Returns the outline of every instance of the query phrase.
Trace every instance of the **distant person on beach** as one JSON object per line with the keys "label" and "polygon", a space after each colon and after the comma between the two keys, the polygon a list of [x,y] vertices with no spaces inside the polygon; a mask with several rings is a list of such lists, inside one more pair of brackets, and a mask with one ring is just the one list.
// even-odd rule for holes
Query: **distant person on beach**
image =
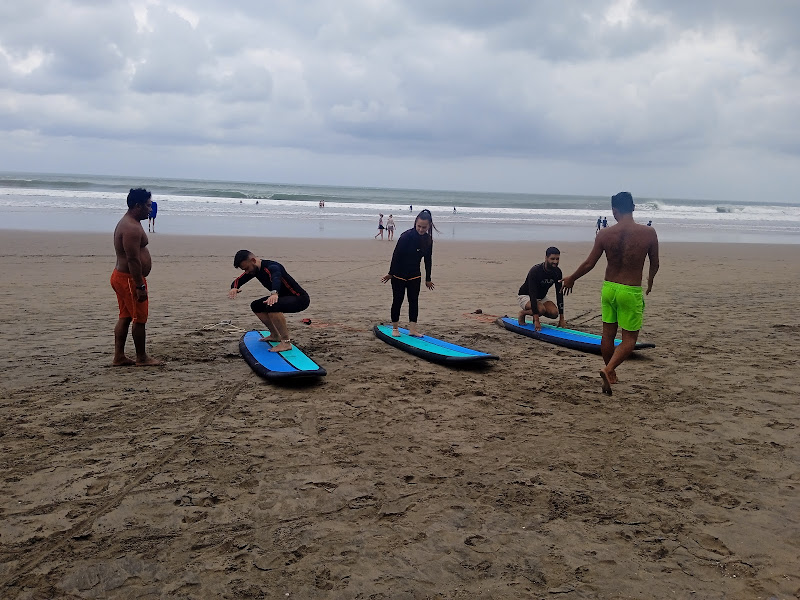
{"label": "distant person on beach", "polygon": [[281,342],[269,350],[273,352],[280,352],[290,350],[292,346],[287,324],[284,313],[296,313],[305,310],[310,304],[310,297],[303,289],[288,273],[280,263],[270,260],[260,260],[249,250],[239,250],[234,257],[233,266],[245,272],[233,281],[229,293],[229,298],[236,299],[242,285],[255,278],[270,291],[270,295],[254,300],[251,304],[251,310],[270,331],[270,336],[261,340]]}
{"label": "distant person on beach", "polygon": [[418,302],[422,278],[419,262],[424,259],[426,275],[425,284],[430,291],[436,288],[431,279],[433,236],[433,230],[439,231],[434,225],[430,211],[426,209],[419,213],[415,220],[414,227],[404,232],[399,238],[392,257],[389,273],[380,280],[384,283],[391,280],[392,284],[393,300],[391,308],[392,335],[399,338],[399,317],[404,298],[407,294],[409,307],[409,334],[421,338],[417,325],[419,307]]}
{"label": "distant person on beach", "polygon": [[603,217],[602,223],[602,227],[605,228],[609,227],[608,226],[607,218],[605,217]]}
{"label": "distant person on beach", "polygon": [[150,212],[148,216],[148,231],[151,231],[152,226],[152,232],[155,232],[155,221],[157,214],[158,207],[157,202],[153,201],[151,205]]}
{"label": "distant person on beach", "polygon": [[413,205],[410,205],[409,207],[409,211],[413,212]]}
{"label": "distant person on beach", "polygon": [[596,232],[597,234],[600,230],[602,226],[602,218],[600,217],[598,217],[596,225]]}
{"label": "distant person on beach", "polygon": [[[566,327],[566,322],[564,318],[564,306],[561,281],[563,276],[559,267],[560,251],[557,247],[549,247],[546,251],[546,261],[532,267],[518,292],[518,302],[521,310],[518,316],[518,322],[521,326],[526,324],[526,316],[532,316],[536,332],[541,330],[540,317],[542,315],[552,319],[558,318],[558,327]],[[556,304],[546,295],[552,286],[555,286],[556,296]]]}
{"label": "distant person on beach", "polygon": [[[563,294],[569,294],[578,279],[592,270],[605,251],[607,263],[601,297],[603,327],[601,345],[601,350],[605,366],[600,372],[603,393],[612,395],[612,385],[618,382],[616,368],[633,352],[642,324],[645,304],[641,286],[645,258],[649,258],[649,268],[648,283],[645,295],[650,294],[654,278],[659,268],[658,239],[654,228],[637,224],[633,219],[634,203],[630,192],[620,192],[611,198],[612,212],[617,224],[598,233],[594,246],[586,260],[579,266],[573,274],[563,279]],[[622,327],[622,342],[615,348],[614,342],[618,327]]]}
{"label": "distant person on beach", "polygon": [[648,227],[651,227],[652,225],[652,220],[649,220],[647,224]]}
{"label": "distant person on beach", "polygon": [[387,220],[386,226],[387,232],[387,240],[393,240],[395,225],[392,214],[390,214]]}
{"label": "distant person on beach", "polygon": [[456,213],[457,212],[456,207],[453,207],[453,213]]}
{"label": "distant person on beach", "polygon": [[[119,308],[119,318],[114,330],[115,341],[113,366],[159,366],[165,363],[149,356],[146,352],[146,324],[149,310],[148,293],[146,278],[151,273],[152,261],[148,247],[148,239],[140,222],[150,217],[152,205],[150,192],[142,188],[131,189],[127,197],[128,210],[116,226],[113,237],[116,257],[116,264],[110,279],[111,285],[116,294]],[[127,337],[131,323],[136,356],[135,361],[126,356],[125,349]]]}
{"label": "distant person on beach", "polygon": [[378,232],[374,237],[375,240],[379,235],[382,241],[383,239],[384,230],[385,228],[383,222],[383,214],[380,214],[379,217]]}

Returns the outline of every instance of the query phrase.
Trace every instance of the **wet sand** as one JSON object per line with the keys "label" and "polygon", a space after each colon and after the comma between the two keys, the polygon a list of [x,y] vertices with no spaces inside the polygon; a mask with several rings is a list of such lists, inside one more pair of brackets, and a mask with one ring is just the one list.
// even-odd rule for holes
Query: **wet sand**
{"label": "wet sand", "polygon": [[[388,317],[391,289],[378,281],[388,268],[393,244],[377,241],[245,239],[151,235],[149,351],[169,364],[161,369],[111,368],[116,301],[108,282],[113,263],[110,234],[0,233],[0,368],[0,524],[0,598],[800,598],[800,451],[797,444],[800,338],[800,246],[662,244],[662,267],[649,297],[641,339],[658,345],[622,365],[612,398],[601,393],[600,358],[520,337],[493,324],[495,316],[516,314],[516,289],[550,243],[436,243],[432,291],[422,290],[420,324],[424,332],[501,356],[501,360],[480,369],[456,369],[427,363],[375,339],[370,328]],[[283,263],[312,296],[309,310],[287,318],[295,341],[329,373],[314,383],[275,386],[256,376],[238,355],[241,332],[258,326],[248,302],[264,294],[255,280],[236,301],[227,299],[234,252],[243,247]],[[565,307],[569,325],[599,334],[603,258],[593,272],[579,280]],[[564,243],[562,270],[571,272],[588,254],[588,244]]]}

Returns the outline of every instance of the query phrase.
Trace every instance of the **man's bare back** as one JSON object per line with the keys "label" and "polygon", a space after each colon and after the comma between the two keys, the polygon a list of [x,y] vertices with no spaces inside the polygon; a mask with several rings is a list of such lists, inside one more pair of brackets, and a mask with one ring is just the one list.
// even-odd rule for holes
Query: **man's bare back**
{"label": "man's bare back", "polygon": [[[615,369],[630,355],[635,346],[642,323],[644,301],[641,286],[645,258],[649,258],[648,284],[645,294],[649,294],[652,289],[654,278],[659,268],[658,239],[654,228],[637,224],[632,217],[635,206],[630,192],[622,192],[612,197],[612,212],[618,224],[601,230],[596,236],[594,245],[588,257],[573,273],[562,280],[562,288],[564,295],[570,294],[576,280],[592,270],[601,256],[606,253],[607,265],[601,298],[603,325],[601,348],[605,366],[600,372],[602,380],[602,392],[612,395],[612,385],[618,381]],[[616,346],[615,337],[620,326],[622,330],[622,341]]]}
{"label": "man's bare back", "polygon": [[605,273],[605,280],[631,286],[641,286],[645,259],[649,256],[651,263],[658,260],[658,242],[656,233],[653,228],[638,224],[632,220],[623,220],[612,226],[602,230],[597,234],[596,243],[606,255],[607,261],[607,267]]}

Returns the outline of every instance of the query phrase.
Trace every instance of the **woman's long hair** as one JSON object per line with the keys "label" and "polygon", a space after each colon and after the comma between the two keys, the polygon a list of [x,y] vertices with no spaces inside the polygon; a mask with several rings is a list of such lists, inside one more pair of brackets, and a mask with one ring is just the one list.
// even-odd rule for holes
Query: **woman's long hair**
{"label": "woman's long hair", "polygon": [[414,223],[414,229],[416,229],[417,220],[421,219],[429,222],[430,224],[429,230],[423,242],[423,245],[426,250],[432,246],[433,240],[433,232],[434,230],[438,232],[438,228],[435,226],[430,210],[424,209],[416,216]]}

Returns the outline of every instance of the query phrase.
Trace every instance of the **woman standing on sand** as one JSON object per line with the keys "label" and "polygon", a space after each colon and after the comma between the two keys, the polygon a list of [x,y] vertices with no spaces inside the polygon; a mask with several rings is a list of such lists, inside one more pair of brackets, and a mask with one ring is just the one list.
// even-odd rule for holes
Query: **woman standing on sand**
{"label": "woman standing on sand", "polygon": [[387,232],[387,240],[393,240],[394,231],[395,229],[395,225],[392,214],[390,214],[387,220],[386,226]]}
{"label": "woman standing on sand", "polygon": [[411,336],[422,337],[417,328],[419,294],[421,289],[421,276],[420,262],[424,258],[426,274],[425,285],[431,291],[436,285],[431,281],[433,230],[438,231],[433,223],[432,216],[429,210],[425,209],[415,219],[414,228],[405,231],[399,238],[392,257],[389,273],[380,280],[384,283],[391,280],[392,284],[393,300],[391,308],[392,336],[398,337],[401,335],[398,328],[401,307],[405,296],[408,295],[409,311],[409,332]]}
{"label": "woman standing on sand", "polygon": [[376,240],[379,235],[383,241],[384,224],[383,226],[383,215],[382,212],[379,216],[378,232],[374,237]]}

